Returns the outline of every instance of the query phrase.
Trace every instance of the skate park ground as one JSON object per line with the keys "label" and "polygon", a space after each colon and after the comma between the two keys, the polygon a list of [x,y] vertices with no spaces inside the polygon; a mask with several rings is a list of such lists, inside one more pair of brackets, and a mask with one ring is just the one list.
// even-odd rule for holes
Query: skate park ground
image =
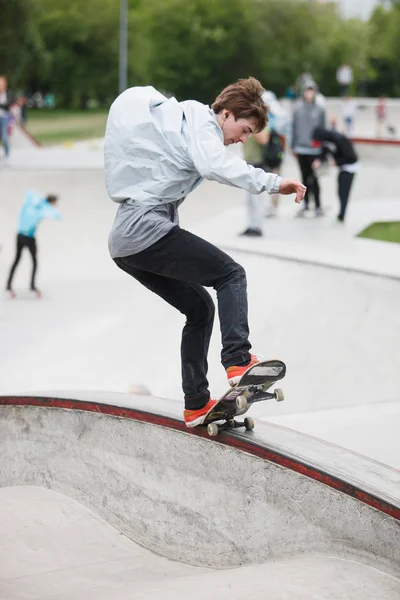
{"label": "skate park ground", "polygon": [[[352,193],[347,222],[341,227],[335,221],[337,205],[334,169],[321,180],[325,218],[294,219],[296,207],[291,199],[282,198],[278,218],[266,221],[263,239],[247,239],[238,235],[245,227],[244,194],[239,190],[206,182],[182,205],[181,224],[226,249],[245,267],[248,275],[251,337],[255,352],[285,360],[289,369],[284,384],[286,402],[278,404],[263,404],[251,411],[257,418],[256,432],[267,426],[269,439],[294,434],[291,450],[295,455],[306,440],[320,438],[319,459],[323,464],[333,444],[344,449],[338,472],[351,457],[371,462],[356,464],[360,480],[365,482],[375,468],[399,490],[398,432],[400,421],[398,384],[399,342],[400,259],[398,245],[355,238],[355,234],[375,220],[400,220],[398,148],[376,146],[365,151]],[[43,222],[38,233],[39,263],[38,283],[44,295],[40,302],[26,291],[31,266],[26,255],[15,277],[16,300],[1,298],[0,318],[3,343],[0,350],[0,395],[32,397],[36,392],[77,397],[78,391],[91,395],[93,390],[123,393],[136,386],[147,386],[150,396],[126,396],[133,407],[140,401],[155,411],[164,397],[173,403],[174,418],[180,419],[179,343],[183,317],[118,271],[108,256],[106,240],[115,210],[104,189],[101,140],[52,149],[15,148],[10,169],[1,169],[0,271],[5,282],[13,256],[17,218],[25,188],[59,193],[63,222]],[[214,571],[206,561],[188,561],[168,554],[168,532],[161,547],[150,544],[157,536],[139,539],[111,519],[112,510],[98,510],[99,490],[107,482],[92,477],[86,495],[74,496],[47,464],[33,476],[20,467],[29,457],[29,442],[19,431],[5,448],[13,456],[20,479],[3,470],[0,493],[2,543],[0,565],[0,596],[12,600],[27,598],[81,598],[115,598],[190,597],[237,598],[263,593],[275,598],[397,598],[400,594],[398,564],[376,559],[375,567],[369,553],[342,554],[333,543],[316,544],[311,552],[284,551],[272,559],[241,560]],[[219,357],[219,329],[216,321],[209,357],[211,392],[217,396],[227,388]],[[214,525],[223,520],[224,502],[230,502],[228,488],[210,493],[215,504]],[[201,442],[200,456],[219,459],[224,447],[207,440]],[[293,158],[286,157],[284,176],[299,176]],[[7,413],[8,433],[25,413]],[[186,489],[183,485],[170,491],[180,506]],[[307,502],[317,511],[314,488],[309,489]],[[177,448],[160,425],[161,434],[169,439],[168,453]],[[386,491],[393,505],[399,502],[398,493]],[[241,460],[239,450],[231,450],[234,462]],[[390,544],[399,546],[398,528]],[[292,483],[297,495],[304,483]],[[255,503],[251,480],[248,495]],[[129,454],[125,445],[118,456]],[[241,548],[242,538],[231,547]],[[296,523],[293,536],[302,528]],[[189,452],[186,444],[179,451]]]}

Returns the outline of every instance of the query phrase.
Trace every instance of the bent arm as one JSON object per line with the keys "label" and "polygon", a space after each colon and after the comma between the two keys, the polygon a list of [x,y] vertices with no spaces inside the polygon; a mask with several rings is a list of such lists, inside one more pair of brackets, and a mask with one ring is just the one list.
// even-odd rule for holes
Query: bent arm
{"label": "bent arm", "polygon": [[54,220],[58,220],[62,219],[62,214],[54,207],[46,201],[43,204],[41,211],[41,217],[44,218],[50,218]]}
{"label": "bent arm", "polygon": [[189,141],[189,153],[196,169],[202,177],[247,190],[254,195],[266,191],[271,194],[278,193],[282,179],[277,175],[265,172],[250,165],[240,158],[229,151],[224,145],[218,134],[216,123],[209,121],[194,130]]}

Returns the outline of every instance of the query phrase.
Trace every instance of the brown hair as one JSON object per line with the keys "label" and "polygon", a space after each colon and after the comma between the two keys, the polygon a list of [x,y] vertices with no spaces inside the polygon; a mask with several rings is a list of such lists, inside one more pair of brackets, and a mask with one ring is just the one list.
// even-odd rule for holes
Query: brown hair
{"label": "brown hair", "polygon": [[232,112],[236,120],[240,118],[253,119],[256,124],[256,132],[262,131],[265,128],[268,121],[268,107],[263,100],[262,96],[264,89],[257,79],[251,77],[247,79],[240,79],[235,83],[228,86],[219,94],[212,106],[212,108],[217,115],[224,109],[228,110]]}

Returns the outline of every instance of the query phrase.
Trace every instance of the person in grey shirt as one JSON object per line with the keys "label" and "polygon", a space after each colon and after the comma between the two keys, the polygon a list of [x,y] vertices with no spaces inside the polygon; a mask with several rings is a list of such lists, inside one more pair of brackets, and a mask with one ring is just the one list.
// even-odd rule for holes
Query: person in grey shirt
{"label": "person in grey shirt", "polygon": [[296,194],[296,203],[303,199],[306,189],[300,182],[286,179],[253,167],[229,151],[225,146],[244,141],[253,133],[263,130],[267,119],[267,108],[262,99],[263,88],[255,78],[249,78],[230,85],[222,91],[211,107],[192,100],[179,102],[174,98],[167,98],[151,87],[131,88],[122,93],[111,106],[107,122],[105,141],[105,177],[107,190],[112,200],[119,205],[109,238],[110,253],[117,266],[187,316],[181,342],[182,384],[185,401],[184,421],[189,428],[200,425],[216,401],[210,397],[207,376],[207,357],[214,316],[213,300],[203,286],[215,288],[217,295],[222,341],[221,359],[231,385],[235,384],[246,369],[259,360],[250,351],[246,280],[245,270],[226,254],[211,244],[180,227],[178,221],[178,208],[185,198],[205,178],[241,188],[255,194],[265,191],[269,193]]}
{"label": "person in grey shirt", "polygon": [[315,214],[318,217],[323,215],[320,199],[320,190],[318,178],[316,171],[313,167],[314,160],[321,154],[321,149],[313,143],[313,132],[316,127],[325,128],[326,117],[324,108],[316,101],[316,97],[317,85],[312,81],[307,81],[303,90],[303,98],[297,101],[293,114],[292,129],[292,150],[298,161],[303,183],[307,188],[304,205],[298,213],[298,216],[304,216],[309,210],[309,193],[313,195],[315,203]]}

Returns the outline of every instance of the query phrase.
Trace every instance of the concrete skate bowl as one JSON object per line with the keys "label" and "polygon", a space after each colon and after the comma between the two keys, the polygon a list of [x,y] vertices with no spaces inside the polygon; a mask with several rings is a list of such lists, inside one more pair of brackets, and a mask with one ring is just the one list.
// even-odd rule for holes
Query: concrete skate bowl
{"label": "concrete skate bowl", "polygon": [[172,401],[110,393],[75,393],[34,396],[0,397],[0,487],[39,486],[55,491],[81,503],[138,544],[162,556],[188,564],[222,569],[292,557],[326,555],[363,563],[396,577],[400,576],[400,517],[399,472],[339,448],[280,427],[258,422],[255,432],[225,433],[212,440],[202,428],[189,432],[179,417],[180,405]]}

